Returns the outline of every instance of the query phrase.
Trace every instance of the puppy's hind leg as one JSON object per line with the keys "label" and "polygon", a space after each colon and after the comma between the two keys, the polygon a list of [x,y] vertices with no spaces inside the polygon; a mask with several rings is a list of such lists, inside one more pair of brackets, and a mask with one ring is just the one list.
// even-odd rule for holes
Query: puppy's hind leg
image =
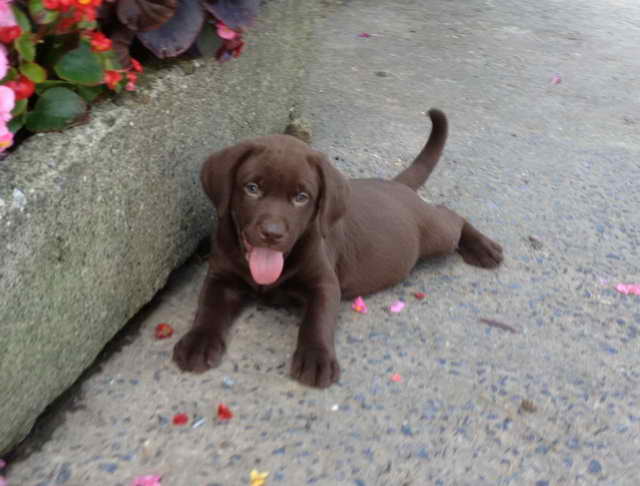
{"label": "puppy's hind leg", "polygon": [[484,235],[469,223],[465,220],[461,233],[459,245],[457,250],[464,260],[468,264],[484,268],[494,268],[498,266],[503,259],[503,251],[501,246]]}
{"label": "puppy's hind leg", "polygon": [[503,259],[501,246],[481,233],[462,217],[455,212],[443,206],[430,206],[420,212],[423,216],[421,236],[421,256],[424,257],[447,254],[456,251],[460,254],[466,263],[485,268],[495,268]]}

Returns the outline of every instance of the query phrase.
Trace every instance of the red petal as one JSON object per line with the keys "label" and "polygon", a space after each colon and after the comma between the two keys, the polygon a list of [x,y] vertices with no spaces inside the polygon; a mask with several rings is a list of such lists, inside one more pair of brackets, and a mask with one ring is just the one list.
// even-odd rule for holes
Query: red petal
{"label": "red petal", "polygon": [[223,404],[219,404],[217,413],[218,415],[218,419],[221,420],[229,420],[233,418],[233,414],[229,408],[225,405]]}
{"label": "red petal", "polygon": [[179,426],[187,424],[189,420],[188,414],[184,413],[178,413],[180,414],[176,414],[173,418],[173,424]]}
{"label": "red petal", "polygon": [[417,292],[414,294],[416,299],[422,300],[422,299],[426,298],[426,294],[422,292]]}
{"label": "red petal", "polygon": [[170,337],[171,337],[174,332],[173,328],[168,324],[166,323],[161,323],[156,326],[155,331],[155,335],[157,339],[164,339]]}

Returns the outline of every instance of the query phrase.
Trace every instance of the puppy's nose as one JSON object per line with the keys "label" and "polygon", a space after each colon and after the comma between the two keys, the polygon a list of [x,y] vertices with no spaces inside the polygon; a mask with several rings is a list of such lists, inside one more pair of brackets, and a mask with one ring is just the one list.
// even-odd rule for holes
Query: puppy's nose
{"label": "puppy's nose", "polygon": [[267,222],[260,223],[259,232],[260,236],[263,241],[271,243],[275,243],[281,240],[285,236],[286,230],[285,226],[282,222],[274,221]]}

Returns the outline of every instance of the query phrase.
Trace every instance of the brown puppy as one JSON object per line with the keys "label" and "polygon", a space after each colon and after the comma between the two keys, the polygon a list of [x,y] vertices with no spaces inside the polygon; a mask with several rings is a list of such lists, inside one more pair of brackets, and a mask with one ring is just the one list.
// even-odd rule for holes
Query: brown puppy
{"label": "brown puppy", "polygon": [[174,359],[181,369],[200,372],[219,364],[226,347],[225,336],[250,294],[284,294],[304,299],[305,312],[292,362],[291,375],[309,386],[326,387],[336,381],[340,373],[334,347],[334,337],[340,299],[373,293],[402,281],[420,258],[458,251],[467,263],[488,268],[497,266],[502,259],[502,248],[482,234],[460,216],[445,207],[426,204],[414,191],[427,180],[439,158],[447,138],[447,119],[441,111],[431,110],[432,131],[427,144],[412,164],[393,180],[364,179],[346,180],[329,162],[326,157],[295,138],[285,135],[275,135],[248,140],[214,154],[205,162],[200,176],[204,189],[218,211],[218,228],[212,240],[212,252],[193,327],[175,346]]}

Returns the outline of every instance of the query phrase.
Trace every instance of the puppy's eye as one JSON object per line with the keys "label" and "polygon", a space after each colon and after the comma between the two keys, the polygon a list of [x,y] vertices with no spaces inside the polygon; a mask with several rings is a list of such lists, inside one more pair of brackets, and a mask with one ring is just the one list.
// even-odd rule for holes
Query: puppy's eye
{"label": "puppy's eye", "polygon": [[309,194],[308,194],[304,192],[299,192],[293,199],[293,203],[298,206],[302,206],[308,202],[310,198]]}
{"label": "puppy's eye", "polygon": [[258,185],[258,184],[252,182],[248,183],[244,186],[245,191],[248,195],[253,196],[255,197],[260,195],[260,189]]}

